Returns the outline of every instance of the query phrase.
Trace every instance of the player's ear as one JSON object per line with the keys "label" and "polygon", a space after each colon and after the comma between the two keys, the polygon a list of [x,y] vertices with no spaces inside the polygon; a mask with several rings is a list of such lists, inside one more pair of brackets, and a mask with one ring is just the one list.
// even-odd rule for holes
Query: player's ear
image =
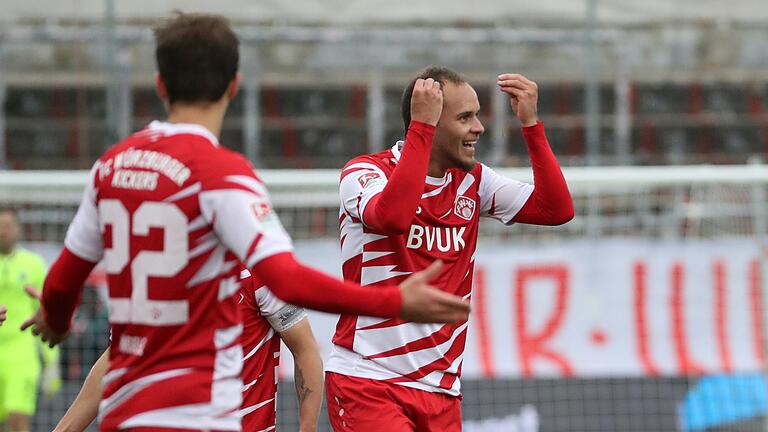
{"label": "player's ear", "polygon": [[168,100],[168,95],[167,88],[162,80],[159,73],[155,73],[155,82],[156,92],[160,99],[167,102]]}
{"label": "player's ear", "polygon": [[233,100],[239,90],[240,85],[241,81],[241,75],[238,71],[234,78],[230,82],[226,90],[226,94],[229,100]]}

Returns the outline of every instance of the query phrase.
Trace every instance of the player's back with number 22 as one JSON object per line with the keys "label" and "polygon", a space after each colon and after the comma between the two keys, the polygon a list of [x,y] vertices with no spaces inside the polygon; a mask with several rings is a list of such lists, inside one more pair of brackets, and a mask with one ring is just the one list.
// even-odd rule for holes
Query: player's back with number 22
{"label": "player's back with number 22", "polygon": [[[259,259],[291,249],[290,241],[267,205],[266,192],[247,162],[239,155],[219,146],[216,137],[201,126],[155,122],[111,149],[96,163],[85,199],[90,199],[101,224],[105,263],[110,287],[110,318],[113,328],[111,371],[106,378],[101,413],[105,426],[154,424],[167,419],[168,425],[203,427],[215,429],[236,429],[241,394],[240,361],[242,353],[238,340],[241,330],[233,296],[239,289],[239,259],[218,239],[214,225],[225,231],[237,229],[238,244],[229,244],[240,256]],[[217,205],[233,199],[245,201],[241,205],[251,207],[261,224],[243,223],[238,212],[228,212]],[[82,238],[89,230],[74,223],[69,240]],[[140,400],[143,407],[134,407],[131,399]],[[83,254],[74,243],[66,246]],[[201,418],[211,417],[206,424],[200,424]],[[259,229],[273,231],[265,237]],[[260,256],[254,258],[257,243]],[[90,222],[79,218],[85,226]]]}

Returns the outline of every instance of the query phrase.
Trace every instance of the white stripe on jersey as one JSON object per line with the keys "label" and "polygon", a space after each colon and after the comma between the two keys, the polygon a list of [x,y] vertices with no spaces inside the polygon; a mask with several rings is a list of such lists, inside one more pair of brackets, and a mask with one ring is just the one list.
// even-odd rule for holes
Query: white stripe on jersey
{"label": "white stripe on jersey", "polygon": [[411,274],[409,272],[393,271],[398,265],[387,265],[383,266],[364,266],[361,270],[361,286],[370,285],[398,276]]}
{"label": "white stripe on jersey", "polygon": [[[122,376],[127,372],[127,368],[116,369],[108,372],[102,378],[102,387],[109,385],[112,381]],[[111,331],[110,333],[110,343],[111,341]]]}
{"label": "white stripe on jersey", "polygon": [[236,277],[230,277],[220,281],[218,295],[218,300],[221,301],[232,296],[237,293],[240,289],[241,285]]}
{"label": "white stripe on jersey", "polygon": [[237,338],[242,334],[243,330],[243,324],[230,327],[216,330],[214,336],[214,346],[218,349],[226,347],[232,344],[237,342]]}
{"label": "white stripe on jersey", "polygon": [[362,225],[357,223],[353,223],[350,217],[344,213],[343,208],[342,209],[342,220],[340,226],[340,238],[344,240],[341,246],[341,250],[342,262],[345,262],[359,254],[362,249],[363,237],[364,235]]}
{"label": "white stripe on jersey", "polygon": [[232,378],[213,382],[211,391],[212,399],[210,404],[198,404],[178,406],[159,409],[138,414],[121,423],[119,428],[156,427],[213,430],[240,431],[241,427],[239,408],[242,401],[241,397],[232,397],[236,395],[241,396],[242,381],[238,378]]}
{"label": "white stripe on jersey", "polygon": [[454,202],[456,202],[471,186],[475,181],[475,177],[471,174],[467,174],[458,187],[456,192],[456,196]]}
{"label": "white stripe on jersey", "polygon": [[364,316],[360,316],[356,321],[356,330],[363,328],[369,327],[383,322],[390,320],[390,318],[383,318]]}
{"label": "white stripe on jersey", "polygon": [[382,170],[377,166],[373,164],[369,163],[364,163],[356,163],[349,166],[344,169],[343,172],[358,169],[362,169],[371,170],[379,174],[382,178],[386,178],[386,176]]}
{"label": "white stripe on jersey", "polygon": [[243,354],[241,345],[236,345],[228,348],[217,350],[214,369],[213,380],[219,380],[236,377],[239,378],[242,368]]}
{"label": "white stripe on jersey", "polygon": [[238,184],[247,188],[257,195],[261,197],[267,197],[268,195],[267,189],[256,179],[252,177],[245,176],[239,175],[231,175],[224,178],[226,179],[224,180],[234,183]]}
{"label": "white stripe on jersey", "polygon": [[[404,375],[414,372],[423,367],[437,360],[445,357],[445,354],[453,344],[456,338],[466,331],[467,324],[465,323],[456,329],[448,340],[435,346],[425,348],[419,351],[409,352],[399,355],[385,357],[388,367],[399,374]],[[355,338],[355,351],[357,352],[357,338]],[[374,345],[366,347],[361,343],[362,346],[370,350]],[[438,386],[439,380],[433,385]],[[376,362],[376,358],[372,361]],[[436,371],[441,373],[443,371]]]}
{"label": "white stripe on jersey", "polygon": [[445,181],[442,185],[435,189],[429,192],[428,192],[422,194],[422,199],[438,195],[449,185],[450,185],[453,179],[452,174],[448,173]]}
{"label": "white stripe on jersey", "polygon": [[363,263],[382,257],[393,254],[395,252],[393,251],[384,251],[368,252],[364,251],[363,254],[362,261]]}
{"label": "white stripe on jersey", "polygon": [[267,400],[251,406],[242,408],[240,411],[240,415],[243,416],[247,415],[255,411],[263,406],[268,404],[273,401],[274,401],[274,398]]}
{"label": "white stripe on jersey", "polygon": [[207,261],[203,264],[195,275],[187,282],[187,288],[190,288],[202,282],[211,280],[221,274],[224,266],[224,259],[226,252],[225,246],[218,244],[211,254]]}
{"label": "white stripe on jersey", "polygon": [[99,407],[99,417],[100,419],[107,415],[110,411],[138,392],[151,385],[158,382],[193,372],[192,368],[182,368],[180,369],[174,369],[154,374],[148,375],[125,384],[109,397],[101,401]]}
{"label": "white stripe on jersey", "polygon": [[190,233],[207,226],[208,224],[207,220],[201,215],[200,215],[188,224],[188,230]]}
{"label": "white stripe on jersey", "polygon": [[261,341],[247,354],[245,356],[242,361],[244,361],[248,359],[258,352],[259,349],[266,343],[271,340],[275,333],[274,329],[270,328],[269,331]]}
{"label": "white stripe on jersey", "polygon": [[194,258],[207,252],[215,247],[220,244],[218,239],[213,231],[208,232],[197,239],[197,245],[194,249],[190,250],[189,255],[188,255],[190,259]]}
{"label": "white stripe on jersey", "polygon": [[195,183],[163,200],[165,202],[172,202],[177,201],[190,196],[194,195],[198,193],[202,190],[202,182],[197,182]]}
{"label": "white stripe on jersey", "polygon": [[[429,324],[403,323],[395,326],[365,330],[357,329],[356,336],[354,342],[354,350],[364,356],[369,356],[404,346],[411,342],[421,339],[428,335],[434,334],[448,325],[442,324]],[[366,343],[366,341],[374,341],[374,344]]]}

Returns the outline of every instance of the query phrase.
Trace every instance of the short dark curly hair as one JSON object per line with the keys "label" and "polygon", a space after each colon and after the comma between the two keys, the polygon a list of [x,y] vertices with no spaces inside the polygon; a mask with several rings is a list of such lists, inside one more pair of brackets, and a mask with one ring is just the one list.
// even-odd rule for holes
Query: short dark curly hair
{"label": "short dark curly hair", "polygon": [[226,18],[218,15],[200,14],[186,14],[178,12],[175,17],[154,30],[156,45],[155,55],[159,74],[167,90],[169,103],[180,102],[198,103],[203,102],[213,102],[221,99],[231,81],[235,78],[239,65],[239,41]]}

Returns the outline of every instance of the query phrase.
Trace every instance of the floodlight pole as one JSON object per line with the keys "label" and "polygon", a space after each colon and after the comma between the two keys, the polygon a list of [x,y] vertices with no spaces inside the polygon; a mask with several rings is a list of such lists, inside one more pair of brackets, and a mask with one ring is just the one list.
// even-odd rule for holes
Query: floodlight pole
{"label": "floodlight pole", "polygon": [[600,66],[599,61],[596,30],[597,24],[597,6],[598,0],[586,0],[586,13],[584,29],[585,55],[585,106],[586,126],[585,130],[586,144],[586,165],[598,165],[600,161],[599,149],[600,143]]}

